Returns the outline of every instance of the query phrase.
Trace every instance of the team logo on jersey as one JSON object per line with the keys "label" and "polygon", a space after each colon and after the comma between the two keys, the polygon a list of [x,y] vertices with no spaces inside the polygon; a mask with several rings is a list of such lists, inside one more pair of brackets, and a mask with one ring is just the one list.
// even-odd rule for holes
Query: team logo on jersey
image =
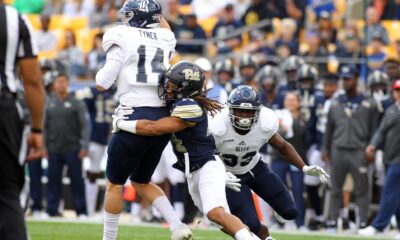
{"label": "team logo on jersey", "polygon": [[187,80],[200,81],[200,72],[198,71],[194,71],[191,69],[185,69],[182,71],[185,75],[185,79]]}
{"label": "team logo on jersey", "polygon": [[245,145],[247,144],[243,141],[242,141],[237,145]]}

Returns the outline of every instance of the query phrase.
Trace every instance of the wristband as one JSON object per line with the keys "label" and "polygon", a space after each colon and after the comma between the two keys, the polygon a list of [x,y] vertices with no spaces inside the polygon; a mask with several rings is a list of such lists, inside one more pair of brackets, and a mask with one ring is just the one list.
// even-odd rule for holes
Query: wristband
{"label": "wristband", "polygon": [[34,133],[42,133],[42,129],[38,128],[31,128],[31,132]]}
{"label": "wristband", "polygon": [[132,121],[120,120],[116,123],[118,129],[136,134],[136,130],[137,120]]}

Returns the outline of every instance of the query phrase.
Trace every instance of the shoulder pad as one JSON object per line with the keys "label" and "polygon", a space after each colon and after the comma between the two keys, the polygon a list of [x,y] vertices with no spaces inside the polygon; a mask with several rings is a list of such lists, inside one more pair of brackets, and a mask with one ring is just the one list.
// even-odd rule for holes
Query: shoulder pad
{"label": "shoulder pad", "polygon": [[212,135],[217,136],[219,137],[224,135],[226,133],[227,129],[226,121],[227,117],[229,120],[227,108],[224,108],[222,111],[213,117],[209,117],[209,127],[212,134]]}
{"label": "shoulder pad", "polygon": [[203,115],[204,114],[203,110],[199,104],[195,101],[191,99],[181,99],[173,105],[172,109],[171,116],[180,118],[187,121],[191,121],[195,122],[200,119]]}
{"label": "shoulder pad", "polygon": [[122,47],[124,43],[124,31],[126,31],[126,26],[124,26],[120,25],[112,28],[106,31],[103,37],[103,48],[106,53],[113,45],[118,45],[116,46]]}
{"label": "shoulder pad", "polygon": [[272,131],[275,133],[278,131],[279,123],[278,119],[274,111],[266,107],[262,107],[261,112],[260,110],[260,115],[259,119],[261,128],[263,131]]}

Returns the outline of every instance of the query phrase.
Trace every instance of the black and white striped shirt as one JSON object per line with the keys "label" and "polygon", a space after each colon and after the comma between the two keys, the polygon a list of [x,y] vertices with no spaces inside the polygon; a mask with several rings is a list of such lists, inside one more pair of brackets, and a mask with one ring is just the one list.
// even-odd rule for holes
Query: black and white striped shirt
{"label": "black and white striped shirt", "polygon": [[5,89],[14,93],[16,92],[19,84],[16,74],[16,64],[18,60],[25,58],[37,57],[37,48],[33,41],[32,34],[31,35],[32,29],[27,19],[19,14],[14,8],[0,3],[0,89]]}

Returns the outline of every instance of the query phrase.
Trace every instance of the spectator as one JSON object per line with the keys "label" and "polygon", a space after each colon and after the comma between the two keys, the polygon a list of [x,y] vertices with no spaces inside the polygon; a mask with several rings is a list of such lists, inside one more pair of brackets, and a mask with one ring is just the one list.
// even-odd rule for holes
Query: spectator
{"label": "spectator", "polygon": [[70,17],[89,17],[93,11],[94,7],[93,0],[68,0],[64,3],[63,8],[63,12],[61,13],[65,16]]}
{"label": "spectator", "polygon": [[105,0],[95,0],[94,3],[94,9],[90,15],[89,18],[89,27],[92,28],[100,28],[107,25],[109,23],[108,18],[104,17],[107,16],[110,8],[110,4]]}
{"label": "spectator", "polygon": [[394,58],[390,58],[386,60],[385,61],[383,64],[383,68],[385,73],[388,74],[390,82],[391,83],[393,83],[395,80],[400,79],[400,63],[398,59]]}
{"label": "spectator", "polygon": [[[293,92],[290,92],[286,94],[284,101],[284,109],[280,111],[276,111],[276,113],[280,123],[278,133],[294,147],[302,159],[306,159],[307,146],[306,143],[306,130],[307,132],[306,124],[302,117],[300,110],[301,104],[300,106],[301,101],[300,96]],[[295,221],[298,229],[304,228],[304,218],[305,208],[303,196],[304,186],[303,182],[304,174],[294,166],[284,160],[284,157],[274,150],[274,154],[272,158],[271,168],[279,177],[284,183],[287,183],[286,179],[286,175],[289,174],[291,179],[293,196],[298,213]]]}
{"label": "spectator", "polygon": [[222,104],[226,104],[228,96],[226,90],[219,84],[213,81],[212,76],[212,70],[213,72],[212,66],[208,59],[204,58],[198,58],[195,62],[195,64],[199,66],[204,72],[205,79],[204,84],[205,88],[207,92],[207,97],[211,99],[216,100]]}
{"label": "spectator", "polygon": [[[392,215],[396,214],[398,230],[400,229],[400,178],[400,108],[400,80],[396,80],[393,85],[393,94],[394,104],[387,110],[381,123],[365,151],[365,154],[368,156],[369,160],[373,160],[376,149],[383,145],[384,155],[384,162],[387,166],[385,180],[381,197],[380,210],[370,226],[357,232],[363,236],[373,236],[378,232],[382,232],[390,222]],[[400,233],[399,231],[395,239],[400,239]]]}
{"label": "spectator", "polygon": [[167,7],[166,19],[168,22],[170,26],[172,31],[174,32],[177,26],[185,24],[184,23],[184,15],[180,13],[180,5],[179,0],[168,0]]}
{"label": "spectator", "polygon": [[305,0],[273,0],[275,8],[277,13],[276,17],[283,19],[286,18],[290,18],[296,21],[297,22],[298,30],[304,27],[305,12],[307,1]]}
{"label": "spectator", "polygon": [[193,0],[191,4],[193,12],[198,18],[200,21],[205,20],[209,18],[217,16],[230,0],[220,0],[216,1],[200,0]]}
{"label": "spectator", "polygon": [[342,189],[345,179],[347,173],[350,172],[354,182],[354,192],[359,210],[360,228],[366,227],[368,214],[368,206],[369,202],[368,193],[368,182],[367,169],[364,150],[378,124],[378,113],[376,105],[374,101],[358,91],[358,79],[359,75],[357,69],[353,66],[343,66],[340,70],[340,75],[343,80],[343,84],[345,93],[333,100],[330,106],[322,150],[322,158],[330,163],[331,167],[331,178],[332,186],[328,220],[327,225],[328,229],[335,231],[337,225],[336,221],[338,218],[342,200]]}
{"label": "spectator", "polygon": [[319,39],[320,37],[321,45],[322,45],[326,47],[331,43],[336,43],[337,30],[335,28],[332,22],[330,13],[327,11],[322,11],[318,16],[318,28],[317,28]]}
{"label": "spectator", "polygon": [[[243,15],[241,19],[242,22],[247,26],[255,24],[262,20],[266,19],[270,19],[270,20],[274,17],[276,13],[276,9],[275,9],[270,0],[252,0],[249,6]],[[271,32],[272,28],[272,23],[270,23],[263,29],[262,30],[266,32]]]}
{"label": "spectator", "polygon": [[60,51],[58,57],[57,55],[57,60],[61,62],[64,66],[65,67],[67,72],[71,77],[84,76],[86,71],[84,65],[84,55],[82,51],[76,46],[76,40],[74,32],[71,30],[67,30],[65,33],[65,44],[62,50]]}
{"label": "spectator", "polygon": [[93,80],[98,70],[104,65],[106,58],[106,54],[103,49],[102,44],[103,33],[97,33],[94,39],[93,47],[91,51],[88,55],[88,63],[89,77]]}
{"label": "spectator", "polygon": [[382,20],[396,20],[397,8],[396,4],[396,0],[387,0],[383,1],[377,0],[373,0],[373,5],[377,10],[379,13],[381,21]]}
{"label": "spectator", "polygon": [[[183,25],[177,26],[174,32],[178,42],[175,49],[181,54],[197,54],[201,55],[204,50],[204,46],[200,44],[190,44],[190,40],[204,40],[207,38],[205,32],[201,26],[197,22],[197,18],[195,14],[190,14],[186,16],[186,19]],[[180,44],[179,41],[184,40],[186,44]]]}
{"label": "spectator", "polygon": [[327,61],[329,54],[328,50],[325,45],[322,44],[319,35],[315,32],[309,32],[306,37],[306,41],[308,44],[309,48],[304,54],[303,52],[303,56],[307,57],[310,59],[317,58],[317,60],[319,60],[314,63],[310,63],[310,65],[316,68],[320,74],[323,74],[328,72],[327,67]]}
{"label": "spectator", "polygon": [[373,38],[378,34],[381,36],[383,44],[387,46],[390,42],[387,31],[381,24],[379,21],[379,15],[377,11],[374,7],[371,6],[367,8],[366,13],[366,27],[365,25],[363,32],[367,34],[366,35],[365,37],[368,44],[372,42]]}
{"label": "spectator", "polygon": [[[350,24],[346,26],[346,27],[344,39],[342,41],[338,42],[337,47],[334,53],[335,56],[339,58],[346,58],[351,62],[355,62],[359,61],[362,57],[363,56],[361,44],[361,39],[359,36],[358,31],[355,25],[351,24]],[[357,64],[357,69],[360,70],[361,68],[361,64]],[[343,64],[342,63],[339,67],[340,70],[340,68]]]}
{"label": "spectator", "polygon": [[212,31],[212,36],[218,39],[217,45],[218,53],[228,53],[235,49],[235,48],[240,46],[242,41],[241,35],[235,36],[230,38],[226,38],[226,36],[233,32],[236,29],[242,27],[242,23],[239,20],[235,19],[234,10],[233,4],[227,4],[224,9],[221,17],[214,27]]}
{"label": "spectator", "polygon": [[38,45],[38,49],[40,52],[53,50],[56,48],[57,44],[57,39],[56,35],[52,32],[49,31],[49,27],[51,19],[49,15],[41,15],[41,30],[35,33],[34,37]]}
{"label": "spectator", "polygon": [[55,96],[49,98],[46,109],[45,125],[45,143],[46,151],[44,155],[48,160],[48,177],[47,200],[47,212],[49,216],[60,216],[58,209],[62,192],[63,165],[67,165],[68,169],[68,173],[71,183],[72,200],[76,213],[79,217],[83,217],[87,215],[84,182],[82,175],[82,159],[85,157],[88,150],[89,136],[89,130],[87,112],[84,104],[68,93],[69,80],[67,75],[63,74],[59,74],[56,78],[54,84]]}
{"label": "spectator", "polygon": [[299,50],[299,42],[295,35],[297,27],[297,26],[296,22],[292,19],[288,18],[281,20],[281,35],[279,39],[275,42],[275,47],[278,48],[282,45],[286,45],[289,46],[291,55],[297,55]]}
{"label": "spectator", "polygon": [[369,48],[370,46],[371,52],[370,54],[369,54],[367,59],[368,73],[372,72],[372,70],[382,70],[382,68],[384,61],[386,57],[386,53],[383,50],[384,45],[382,37],[379,35],[375,35],[370,43]]}

